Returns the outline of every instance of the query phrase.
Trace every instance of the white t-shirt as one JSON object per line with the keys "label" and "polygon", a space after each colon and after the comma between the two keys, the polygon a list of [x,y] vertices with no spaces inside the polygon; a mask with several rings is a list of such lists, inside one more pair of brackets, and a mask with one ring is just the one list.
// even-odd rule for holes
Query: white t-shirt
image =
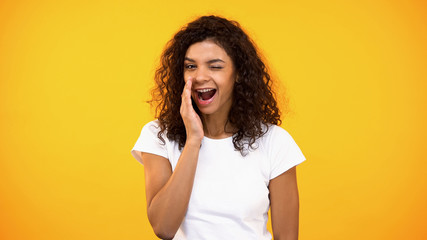
{"label": "white t-shirt", "polygon": [[[178,240],[223,239],[245,239],[268,240],[272,238],[266,227],[270,202],[268,185],[270,180],[276,177],[305,160],[304,156],[292,137],[281,127],[274,125],[270,125],[268,132],[256,142],[258,149],[250,151],[244,158],[240,152],[235,150],[232,141],[232,137],[221,139],[212,139],[205,137],[202,141],[193,187],[186,215],[174,238]],[[158,139],[157,134],[160,129],[156,120],[145,124],[131,154],[141,163],[140,151],[162,156],[168,159],[174,171],[181,153],[177,142],[171,141],[164,135],[165,145]]]}

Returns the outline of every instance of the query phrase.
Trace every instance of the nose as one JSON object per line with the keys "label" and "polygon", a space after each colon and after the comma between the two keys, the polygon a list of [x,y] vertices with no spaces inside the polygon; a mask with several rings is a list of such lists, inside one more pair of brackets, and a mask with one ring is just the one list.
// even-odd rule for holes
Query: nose
{"label": "nose", "polygon": [[194,72],[193,77],[193,81],[200,82],[208,81],[210,79],[209,72],[205,67],[198,67]]}

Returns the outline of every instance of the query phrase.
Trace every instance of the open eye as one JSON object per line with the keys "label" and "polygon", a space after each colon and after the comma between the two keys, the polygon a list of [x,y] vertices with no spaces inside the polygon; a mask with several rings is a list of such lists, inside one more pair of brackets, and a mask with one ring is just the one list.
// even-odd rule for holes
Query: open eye
{"label": "open eye", "polygon": [[186,64],[185,67],[187,69],[195,69],[196,67],[196,65],[192,64]]}

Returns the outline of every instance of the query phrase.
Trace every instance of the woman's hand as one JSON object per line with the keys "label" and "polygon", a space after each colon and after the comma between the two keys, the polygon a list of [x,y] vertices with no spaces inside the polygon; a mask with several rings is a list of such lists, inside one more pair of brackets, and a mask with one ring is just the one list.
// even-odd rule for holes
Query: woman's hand
{"label": "woman's hand", "polygon": [[191,94],[192,79],[189,78],[184,87],[182,95],[182,101],[180,109],[180,113],[186,129],[187,139],[177,164],[173,171],[170,163],[168,159],[154,154],[146,153],[142,153],[141,158],[144,164],[147,202],[147,215],[155,233],[160,239],[173,239],[181,224],[187,211],[193,187],[194,179],[197,167],[201,142],[204,136],[203,127],[200,117],[195,111],[192,105]]}
{"label": "woman's hand", "polygon": [[193,78],[189,78],[184,87],[182,95],[182,101],[180,109],[180,113],[184,123],[186,130],[186,134],[187,138],[186,143],[193,144],[200,146],[202,140],[204,136],[203,125],[199,115],[197,114],[192,105],[191,95],[192,79]]}
{"label": "woman's hand", "polygon": [[200,117],[195,111],[192,105],[191,98],[191,91],[192,81],[191,77],[186,83],[182,95],[182,103],[180,109],[180,113],[185,125],[187,140],[174,170],[173,171],[170,163],[168,159],[155,154],[145,153],[141,153],[141,159],[144,164],[147,202],[147,215],[155,233],[161,239],[173,239],[181,224],[186,214],[193,187],[194,179],[198,161],[201,142],[204,136],[203,127]]}

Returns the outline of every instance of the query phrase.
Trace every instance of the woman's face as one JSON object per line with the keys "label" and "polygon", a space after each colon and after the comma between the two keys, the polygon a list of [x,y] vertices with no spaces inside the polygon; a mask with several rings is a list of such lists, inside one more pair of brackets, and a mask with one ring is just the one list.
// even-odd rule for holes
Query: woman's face
{"label": "woman's face", "polygon": [[236,76],[233,62],[224,49],[212,41],[206,40],[201,42],[195,43],[189,47],[185,55],[184,68],[184,77],[185,81],[192,80],[192,97],[199,109],[203,115],[211,115],[213,114],[221,116],[227,116],[232,104],[233,90]]}

